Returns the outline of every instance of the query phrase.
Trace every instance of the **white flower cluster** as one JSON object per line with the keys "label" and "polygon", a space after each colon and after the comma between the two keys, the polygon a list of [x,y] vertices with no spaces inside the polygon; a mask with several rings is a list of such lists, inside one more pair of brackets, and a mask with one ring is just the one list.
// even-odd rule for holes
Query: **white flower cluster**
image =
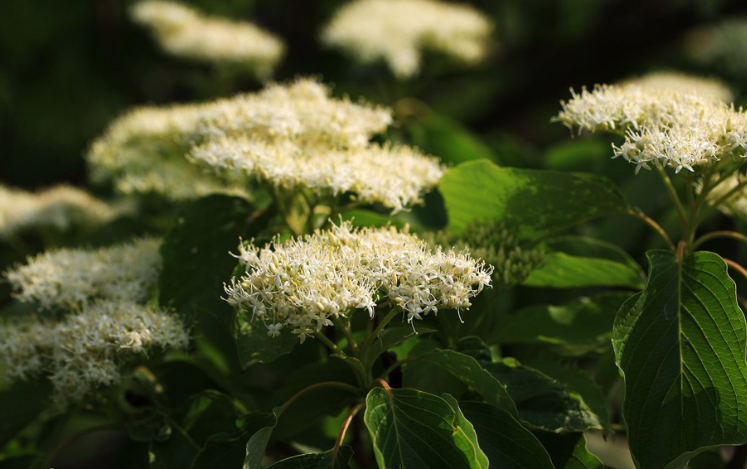
{"label": "white flower cluster", "polygon": [[97,250],[62,249],[41,254],[28,260],[28,264],[11,269],[6,275],[20,301],[37,301],[43,309],[57,307],[65,312],[58,321],[44,314],[0,322],[0,377],[7,381],[25,380],[47,373],[54,387],[53,399],[60,406],[79,401],[97,387],[115,384],[121,379],[121,366],[126,360],[158,350],[186,348],[189,338],[188,331],[178,317],[147,305],[161,268],[158,240],[146,238],[129,243]]}
{"label": "white flower cluster", "polygon": [[28,231],[34,231],[53,230],[59,232],[63,232],[75,227],[88,227],[101,224],[110,220],[120,213],[119,209],[98,200],[87,193],[73,187],[64,185],[53,187],[37,193],[32,193],[0,185],[0,238],[9,238]]}
{"label": "white flower cluster", "polygon": [[27,263],[10,270],[4,274],[14,289],[16,298],[24,302],[36,301],[41,307],[47,309],[55,307],[67,309],[77,309],[94,300],[100,299],[116,303],[125,302],[144,302],[149,299],[150,291],[156,283],[162,262],[159,253],[160,240],[149,238],[143,238],[130,243],[94,250],[69,249],[65,248],[45,252],[28,259]]}
{"label": "white flower cluster", "polygon": [[632,80],[616,85],[597,85],[592,92],[585,89],[578,95],[571,90],[573,97],[569,102],[562,102],[563,109],[556,119],[571,129],[578,128],[579,133],[584,130],[592,132],[600,130],[620,133],[625,136],[625,141],[619,146],[613,146],[614,157],[622,157],[627,161],[637,165],[636,172],[642,168],[650,169],[650,165],[661,167],[674,167],[677,173],[683,168],[694,171],[694,166],[710,165],[731,154],[742,156],[747,148],[747,115],[722,101],[728,95],[720,83],[674,75]]}
{"label": "white flower cluster", "polygon": [[286,142],[291,140],[297,145],[325,145],[330,148],[364,147],[372,135],[385,130],[392,120],[390,109],[352,103],[349,99],[332,99],[328,87],[310,79],[301,79],[287,85],[272,84],[259,93],[241,95],[208,103],[134,109],[112,123],[103,136],[94,143],[87,157],[93,179],[99,182],[112,181],[120,193],[156,193],[170,199],[186,199],[217,192],[245,195],[247,190],[244,180],[225,172],[220,176],[203,171],[203,167],[190,164],[184,157],[192,145],[226,137],[251,139],[266,142]]}
{"label": "white flower cluster", "polygon": [[234,172],[241,173],[291,192],[301,188],[310,189],[323,198],[349,192],[354,193],[357,200],[369,204],[380,203],[394,211],[398,211],[421,200],[421,194],[435,187],[444,172],[437,159],[425,156],[408,147],[382,147],[378,145],[342,150],[321,146],[300,147],[290,142],[269,144],[265,142],[243,138],[222,138],[211,140],[206,144],[194,149],[190,155],[191,160],[203,162],[222,172]]}
{"label": "white flower cluster", "polygon": [[153,350],[182,349],[187,346],[189,339],[188,333],[179,319],[174,315],[129,302],[95,302],[85,306],[79,314],[70,314],[58,322],[30,318],[0,324],[0,369],[7,381],[26,380],[47,372],[54,388],[53,401],[60,406],[79,401],[97,387],[115,384],[121,379],[119,368],[124,360]]}
{"label": "white flower cluster", "polygon": [[276,36],[250,23],[230,21],[226,19],[206,16],[193,8],[174,2],[158,0],[145,0],[135,4],[131,11],[132,20],[149,28],[164,51],[175,56],[207,62],[226,62],[239,63],[252,69],[260,77],[268,76],[284,56],[285,47],[282,41]]}
{"label": "white flower cluster", "polygon": [[356,309],[366,310],[372,317],[377,304],[387,302],[393,307],[401,308],[409,323],[439,309],[469,309],[471,299],[491,284],[492,268],[462,252],[431,250],[425,242],[410,234],[391,228],[355,229],[347,222],[327,230],[284,242],[275,241],[261,248],[250,244],[241,244],[238,258],[246,270],[245,275],[225,286],[228,304],[253,312],[253,317],[265,323],[271,337],[279,335],[281,329],[287,328],[302,341],[332,323],[331,318],[347,317]]}
{"label": "white flower cluster", "polygon": [[337,12],[322,33],[322,39],[327,45],[340,48],[350,53],[364,64],[384,59],[397,77],[406,78],[415,75],[419,70],[422,50],[427,49],[443,53],[469,64],[473,64],[483,59],[487,51],[487,42],[494,26],[486,16],[467,5],[446,3],[434,0],[356,0],[345,5]]}
{"label": "white flower cluster", "polygon": [[368,143],[373,134],[384,130],[391,121],[390,113],[387,109],[363,107],[344,100],[330,100],[327,88],[313,81],[302,80],[289,87],[271,87],[257,95],[217,103],[200,125],[205,141],[194,147],[188,156],[191,161],[203,164],[233,178],[248,177],[288,190],[303,188],[310,189],[322,197],[349,192],[365,203],[380,203],[396,211],[419,201],[422,194],[435,186],[444,172],[437,159],[427,157],[408,147],[384,147]]}

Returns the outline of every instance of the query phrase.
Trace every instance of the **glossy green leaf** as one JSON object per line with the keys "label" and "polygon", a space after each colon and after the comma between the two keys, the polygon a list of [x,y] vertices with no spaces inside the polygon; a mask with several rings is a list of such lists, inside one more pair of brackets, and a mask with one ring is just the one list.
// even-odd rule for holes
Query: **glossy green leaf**
{"label": "glossy green leaf", "polygon": [[644,274],[641,268],[626,252],[611,244],[593,238],[574,236],[565,236],[546,241],[543,245],[547,251],[544,264],[533,270],[522,285],[536,287],[571,288],[601,286],[625,287],[639,290],[644,287]]}
{"label": "glossy green leaf", "polygon": [[628,430],[629,444],[634,458],[641,468],[679,467],[695,454],[705,448],[720,445],[733,445],[747,443],[747,363],[744,356],[747,343],[745,318],[737,303],[735,283],[728,275],[726,263],[717,255],[707,252],[696,252],[679,261],[671,251],[655,250],[647,254],[650,264],[649,281],[644,291],[630,298],[621,308],[615,320],[613,342],[617,363],[624,376],[625,394],[623,413]]}
{"label": "glossy green leaf", "polygon": [[445,394],[441,396],[451,407],[454,411],[456,416],[455,424],[466,438],[469,444],[463,445],[462,449],[470,454],[470,458],[474,459],[476,467],[487,469],[489,466],[489,460],[480,447],[477,434],[472,423],[468,421],[462,412],[456,399],[452,395]]}
{"label": "glossy green leaf", "polygon": [[485,369],[494,377],[506,386],[508,393],[515,403],[521,420],[534,428],[554,432],[576,432],[603,428],[600,420],[579,397],[568,391],[564,388],[563,384],[539,371],[521,364],[514,359],[506,358],[499,362],[484,365]]}
{"label": "glossy green leaf", "polygon": [[273,412],[272,418],[268,421],[266,425],[254,432],[246,443],[245,460],[242,469],[262,469],[262,460],[275,428],[277,424],[277,415]]}
{"label": "glossy green leaf", "polygon": [[496,328],[495,341],[506,344],[541,344],[552,346],[553,350],[564,355],[577,356],[596,351],[609,350],[611,343],[612,327],[615,316],[620,307],[631,295],[626,292],[604,292],[591,297],[582,297],[563,305],[536,305],[523,308],[510,314],[504,315]]}
{"label": "glossy green leaf", "polygon": [[[266,427],[274,425],[275,415],[261,412],[251,412],[236,420],[234,426],[241,429],[241,434],[227,438],[225,431],[214,435],[207,440],[207,444],[198,452],[191,469],[239,468],[245,460],[248,440],[258,431]],[[229,412],[228,419],[233,412]]]}
{"label": "glossy green leaf", "polygon": [[518,415],[516,407],[505,385],[493,374],[487,370],[473,357],[453,350],[437,349],[422,355],[419,360],[433,365],[449,373],[480,394],[489,403],[507,411],[514,416]]}
{"label": "glossy green leaf", "polygon": [[507,168],[501,168],[488,161],[480,160],[463,163],[448,171],[440,181],[439,189],[444,199],[449,219],[449,228],[455,232],[459,232],[475,219],[502,221],[517,229],[517,236],[521,239],[534,239],[554,233],[568,227],[603,215],[623,212],[629,207],[615,185],[605,178],[589,174]]}
{"label": "glossy green leaf", "polygon": [[[467,385],[449,371],[444,369],[428,360],[418,360],[405,364],[403,368],[403,386],[413,388],[422,389],[435,394],[440,395],[446,393],[455,396],[460,396],[467,391]],[[434,340],[425,338],[418,341],[408,355],[408,358],[413,358],[425,355],[426,353],[439,349],[439,344]]]}
{"label": "glossy green leaf", "polygon": [[365,356],[360,359],[365,363],[371,364],[375,359],[388,350],[396,346],[413,337],[418,337],[435,332],[434,328],[418,325],[413,326],[408,325],[404,326],[396,326],[385,329],[381,334],[371,345]]}
{"label": "glossy green leaf", "polygon": [[583,433],[577,433],[559,434],[544,432],[537,432],[536,436],[549,454],[556,469],[604,469],[604,465],[595,455],[591,454],[587,448],[586,440]]}
{"label": "glossy green leaf", "polygon": [[348,469],[351,467],[349,462],[353,455],[353,451],[351,447],[347,446],[341,446],[336,450],[330,450],[323,453],[319,453],[305,454],[285,459],[271,465],[268,469]]}
{"label": "glossy green leaf", "polygon": [[534,435],[509,413],[494,406],[478,402],[460,402],[459,405],[466,418],[471,422],[477,434],[480,447],[488,458],[492,469],[554,469],[548,454]]}
{"label": "glossy green leaf", "polygon": [[447,401],[440,397],[413,389],[391,389],[375,388],[369,392],[366,401],[365,423],[370,433],[376,459],[381,469],[399,469],[460,468],[488,469],[483,464],[486,459],[482,451],[474,446],[474,431],[459,425],[465,423],[461,414],[453,409]]}

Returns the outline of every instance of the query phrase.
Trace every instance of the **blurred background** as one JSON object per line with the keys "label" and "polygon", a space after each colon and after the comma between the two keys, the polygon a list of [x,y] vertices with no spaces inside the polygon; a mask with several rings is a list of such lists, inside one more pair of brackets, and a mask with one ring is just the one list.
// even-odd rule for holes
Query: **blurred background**
{"label": "blurred background", "polygon": [[[479,68],[442,67],[438,57],[427,57],[420,77],[398,84],[385,66],[360,66],[338,51],[321,46],[318,32],[344,0],[192,0],[187,2],[210,14],[250,20],[282,37],[288,43],[288,54],[272,78],[279,80],[312,74],[335,86],[335,93],[393,104],[399,94],[418,98],[439,114],[459,121],[498,154],[510,141],[518,146],[527,145],[515,156],[531,167],[543,165],[539,153],[557,142],[568,142],[568,130],[549,121],[559,108],[558,100],[569,98],[568,88],[613,81],[652,70],[671,69],[722,76],[740,93],[746,81],[732,70],[699,64],[687,51],[687,36],[695,28],[747,14],[747,3],[737,0],[481,0],[469,2],[493,18],[496,28],[491,55]],[[4,0],[0,24],[0,182],[30,188],[64,181],[82,184],[87,179],[83,153],[110,120],[132,105],[202,100],[262,87],[254,78],[171,57],[160,51],[147,32],[130,21],[126,12],[132,2],[117,0],[75,1]]]}
{"label": "blurred background", "polygon": [[[419,76],[398,82],[385,65],[359,65],[339,51],[322,46],[318,33],[344,0],[182,0],[209,14],[249,20],[283,38],[288,52],[271,79],[281,81],[314,74],[333,86],[333,93],[394,106],[398,125],[389,137],[418,146],[452,164],[469,159],[488,158],[500,165],[601,173],[615,181],[631,202],[658,220],[676,237],[676,215],[655,175],[645,171],[635,177],[627,162],[611,159],[609,135],[570,137],[569,130],[550,120],[560,109],[559,101],[570,97],[569,89],[614,82],[656,70],[673,70],[722,79],[734,90],[736,106],[747,102],[747,1],[741,0],[476,0],[468,2],[492,18],[496,26],[488,59],[477,67],[458,67],[438,55],[426,56]],[[262,83],[252,76],[224,68],[179,59],[163,53],[145,30],[131,22],[126,13],[133,2],[117,0],[75,1],[3,0],[0,34],[0,184],[32,189],[63,182],[86,186],[87,171],[83,155],[111,120],[132,106],[199,101],[262,88]],[[643,225],[626,218],[611,217],[579,228],[578,232],[616,243],[645,265],[643,253],[658,241]],[[577,296],[577,291],[519,288],[498,305],[507,309],[542,302],[559,304]],[[624,439],[612,437],[605,443],[600,436],[589,438],[592,450],[616,462],[618,468],[631,467]],[[722,242],[717,251],[745,263],[747,256],[735,243]],[[709,229],[744,229],[743,222],[720,218],[708,221]],[[445,221],[437,212],[431,219],[432,229],[443,225]],[[431,213],[438,211],[437,193],[428,200]],[[744,18],[743,30],[732,27]],[[81,441],[80,445],[96,445],[95,441]],[[610,365],[613,381],[617,371]]]}

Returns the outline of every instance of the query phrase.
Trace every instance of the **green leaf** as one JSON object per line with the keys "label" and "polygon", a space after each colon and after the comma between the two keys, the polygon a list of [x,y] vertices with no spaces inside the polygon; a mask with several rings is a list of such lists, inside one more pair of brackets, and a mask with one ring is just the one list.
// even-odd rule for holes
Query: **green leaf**
{"label": "green leaf", "polygon": [[440,181],[439,189],[444,199],[449,219],[449,228],[456,233],[460,232],[474,220],[504,221],[509,225],[517,228],[517,236],[521,239],[534,239],[543,237],[584,221],[604,215],[623,212],[629,207],[616,187],[607,179],[596,175],[499,167],[488,161],[480,160],[463,163],[447,172]]}
{"label": "green leaf", "polygon": [[470,433],[458,425],[464,422],[461,414],[454,410],[447,401],[437,396],[412,389],[391,389],[373,388],[366,397],[366,410],[364,420],[369,430],[377,462],[380,468],[412,469],[445,468],[472,468],[487,469],[482,464],[485,458],[480,449],[474,447],[474,442],[470,440]]}
{"label": "green leaf", "polygon": [[262,469],[261,462],[273,432],[277,424],[277,415],[274,411],[271,420],[267,422],[266,426],[259,429],[253,433],[246,444],[245,460],[242,469]]}
{"label": "green leaf", "polygon": [[599,352],[609,349],[615,315],[624,301],[630,297],[630,293],[622,292],[604,292],[591,297],[582,297],[563,305],[533,305],[503,316],[496,328],[495,341],[504,344],[542,344],[552,346],[553,350],[566,356],[579,356],[594,351]]}
{"label": "green leaf", "polygon": [[233,331],[240,363],[242,368],[245,369],[256,363],[269,363],[284,355],[290,353],[299,343],[298,337],[285,331],[275,338],[268,336],[268,329],[261,320],[253,320],[251,311],[236,309]]}
{"label": "green leaf", "polygon": [[487,469],[489,465],[488,457],[484,454],[480,447],[477,434],[472,423],[468,421],[462,412],[456,399],[447,393],[441,396],[451,407],[454,411],[456,416],[456,425],[459,430],[466,438],[470,444],[461,448],[470,454],[472,458],[476,461],[476,466]]}
{"label": "green leaf", "polygon": [[495,376],[487,370],[473,357],[453,350],[437,349],[422,355],[419,360],[433,365],[449,373],[482,395],[487,402],[507,411],[514,416],[518,415],[516,407],[504,384]]}
{"label": "green leaf", "polygon": [[555,432],[576,432],[602,428],[602,424],[599,419],[582,400],[567,391],[561,383],[537,370],[523,365],[513,359],[507,358],[497,363],[485,364],[485,369],[498,380],[505,385],[508,393],[515,403],[521,419],[533,428]]}
{"label": "green leaf", "polygon": [[574,397],[582,401],[598,418],[602,426],[602,431],[606,434],[612,434],[609,411],[606,398],[601,389],[588,374],[576,367],[573,368],[565,366],[557,362],[545,359],[536,359],[525,363],[562,384],[565,390]]}
{"label": "green leaf", "polygon": [[412,326],[408,325],[406,326],[400,326],[390,327],[384,330],[376,340],[372,343],[365,356],[361,357],[361,361],[365,364],[371,364],[382,354],[388,350],[402,343],[412,337],[415,337],[436,332],[436,330],[430,327],[418,325]]}
{"label": "green leaf", "polygon": [[745,318],[737,303],[735,283],[728,275],[726,263],[717,255],[709,252],[699,252],[686,256],[680,261],[671,251],[655,250],[647,253],[650,265],[649,281],[644,291],[631,297],[621,308],[615,320],[613,342],[617,363],[625,380],[625,396],[623,410],[632,454],[640,468],[679,467],[695,454],[706,448],[721,445],[735,445],[747,442],[747,363],[744,356],[747,343]]}
{"label": "green leaf", "polygon": [[550,455],[555,469],[604,469],[604,466],[599,459],[588,451],[585,436],[581,433],[558,434],[545,432],[537,432],[536,436]]}
{"label": "green leaf", "polygon": [[340,446],[337,451],[331,450],[321,453],[305,454],[285,459],[271,465],[268,469],[348,469],[351,467],[349,462],[353,455],[353,451],[351,447],[347,446]]}
{"label": "green leaf", "polygon": [[274,425],[275,419],[274,415],[261,412],[252,412],[243,416],[235,422],[234,426],[243,429],[238,436],[227,439],[225,433],[218,434],[208,439],[206,446],[199,452],[192,466],[192,469],[239,468],[246,457],[247,442],[253,434],[265,427]]}
{"label": "green leaf", "polygon": [[457,164],[466,161],[481,159],[496,160],[495,156],[489,146],[482,142],[467,129],[462,126],[459,122],[444,115],[429,112],[416,119],[407,119],[405,127],[410,133],[413,144],[427,153],[435,155],[447,163]]}
{"label": "green leaf", "polygon": [[220,298],[223,293],[223,283],[229,279],[236,264],[236,259],[229,255],[229,251],[235,251],[240,237],[249,234],[249,219],[256,209],[243,198],[221,195],[210,195],[185,204],[178,209],[175,225],[165,237],[161,247],[161,253],[164,263],[159,281],[160,301],[161,305],[174,308],[182,314],[192,315],[197,311],[211,311],[223,309],[230,315],[230,307]]}
{"label": "green leaf", "polygon": [[614,245],[592,238],[573,236],[565,236],[546,241],[544,245],[548,252],[545,256],[545,264],[533,270],[522,285],[536,287],[571,288],[599,286],[607,286],[626,287],[638,290],[644,288],[644,274],[640,267],[626,252]]}
{"label": "green leaf", "polygon": [[609,143],[602,139],[577,139],[570,141],[564,141],[554,145],[547,149],[543,158],[544,167],[548,169],[564,171],[590,171],[597,174],[602,172],[604,163],[609,159],[610,148]]}
{"label": "green leaf", "polygon": [[35,419],[44,410],[51,391],[51,385],[47,379],[35,381],[25,382],[18,382],[11,387],[0,391],[0,433],[0,449]]}
{"label": "green leaf", "polygon": [[172,425],[170,435],[166,441],[155,441],[151,443],[151,469],[191,468],[199,449],[198,445],[179,427]]}
{"label": "green leaf", "polygon": [[225,440],[237,437],[242,431],[240,416],[245,412],[243,408],[238,406],[236,402],[226,395],[215,390],[206,390],[191,398],[190,406],[184,418],[182,426],[196,444],[201,447],[210,439],[214,440],[219,439]]}
{"label": "green leaf", "polygon": [[490,468],[497,469],[554,469],[547,453],[540,443],[531,432],[523,427],[510,413],[488,404],[476,402],[460,402],[459,405],[467,420],[472,423],[477,434],[479,444],[490,462]]}
{"label": "green leaf", "polygon": [[[403,386],[413,388],[426,390],[434,394],[442,394],[446,393],[456,396],[460,396],[467,390],[467,386],[457,377],[456,377],[449,371],[428,360],[417,360],[406,364],[403,368]],[[437,350],[439,346],[437,342],[431,339],[420,339],[409,353],[408,358],[413,358],[422,356],[432,351]]]}

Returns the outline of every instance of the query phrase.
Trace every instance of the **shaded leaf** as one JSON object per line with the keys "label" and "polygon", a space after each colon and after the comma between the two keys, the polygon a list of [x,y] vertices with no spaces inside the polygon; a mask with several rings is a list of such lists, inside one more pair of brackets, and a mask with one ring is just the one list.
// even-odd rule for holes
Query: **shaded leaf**
{"label": "shaded leaf", "polygon": [[517,236],[521,239],[536,239],[599,216],[625,211],[628,207],[623,197],[613,184],[605,178],[588,174],[508,168],[501,168],[488,161],[481,160],[463,163],[448,171],[440,181],[439,189],[444,199],[449,219],[449,228],[457,234],[476,219],[491,221],[503,221],[517,229]]}
{"label": "shaded leaf", "polygon": [[331,450],[321,453],[305,454],[285,459],[271,465],[268,469],[350,469],[349,462],[353,455],[353,451],[351,447],[347,446],[341,446],[337,451]]}
{"label": "shaded leaf", "polygon": [[479,444],[490,462],[490,468],[499,469],[552,469],[553,466],[547,453],[540,443],[531,432],[523,427],[510,413],[488,404],[476,402],[460,402],[459,405],[464,415],[473,425],[478,437]]}
{"label": "shaded leaf", "polygon": [[602,425],[598,417],[579,399],[567,391],[561,383],[537,370],[523,365],[514,359],[506,358],[497,363],[485,364],[485,369],[498,380],[505,385],[508,393],[515,403],[521,420],[535,428],[555,432],[573,432],[584,431],[594,428],[601,429]]}
{"label": "shaded leaf", "polygon": [[423,468],[485,468],[481,464],[485,457],[479,449],[474,447],[468,434],[459,426],[460,416],[444,399],[431,394],[411,389],[390,389],[374,388],[369,393],[366,399],[365,423],[369,430],[379,468]]}
{"label": "shaded leaf", "polygon": [[599,459],[588,451],[585,438],[583,433],[579,433],[557,434],[545,432],[537,432],[536,436],[548,452],[556,469],[603,469],[605,467]]}
{"label": "shaded leaf", "polygon": [[607,350],[611,345],[612,326],[617,311],[630,294],[626,292],[604,292],[591,297],[582,297],[564,305],[536,305],[523,308],[511,314],[504,315],[496,328],[495,341],[506,344],[544,344],[553,346],[553,350],[564,355],[575,356],[583,355],[589,352]]}
{"label": "shaded leaf", "polygon": [[679,467],[696,453],[711,446],[742,444],[747,441],[747,365],[745,361],[746,329],[744,316],[737,303],[735,284],[728,275],[726,264],[717,254],[701,251],[687,256],[680,261],[671,251],[655,250],[647,253],[650,264],[649,281],[644,291],[631,297],[621,308],[615,320],[613,342],[617,363],[624,376],[625,394],[623,409],[632,454],[640,468]]}
{"label": "shaded leaf", "polygon": [[267,327],[261,320],[252,320],[252,312],[237,308],[235,315],[233,331],[240,363],[242,368],[245,369],[257,363],[269,363],[284,355],[290,353],[299,343],[298,337],[284,330],[278,337],[269,337]]}
{"label": "shaded leaf", "polygon": [[421,356],[419,360],[429,363],[449,373],[477,392],[481,394],[487,402],[507,411],[512,415],[517,416],[516,406],[503,383],[492,373],[487,370],[471,356],[452,350],[436,349]]}
{"label": "shaded leaf", "polygon": [[44,410],[51,391],[51,385],[47,379],[35,381],[17,382],[11,387],[0,391],[0,437],[0,448],[13,438]]}

